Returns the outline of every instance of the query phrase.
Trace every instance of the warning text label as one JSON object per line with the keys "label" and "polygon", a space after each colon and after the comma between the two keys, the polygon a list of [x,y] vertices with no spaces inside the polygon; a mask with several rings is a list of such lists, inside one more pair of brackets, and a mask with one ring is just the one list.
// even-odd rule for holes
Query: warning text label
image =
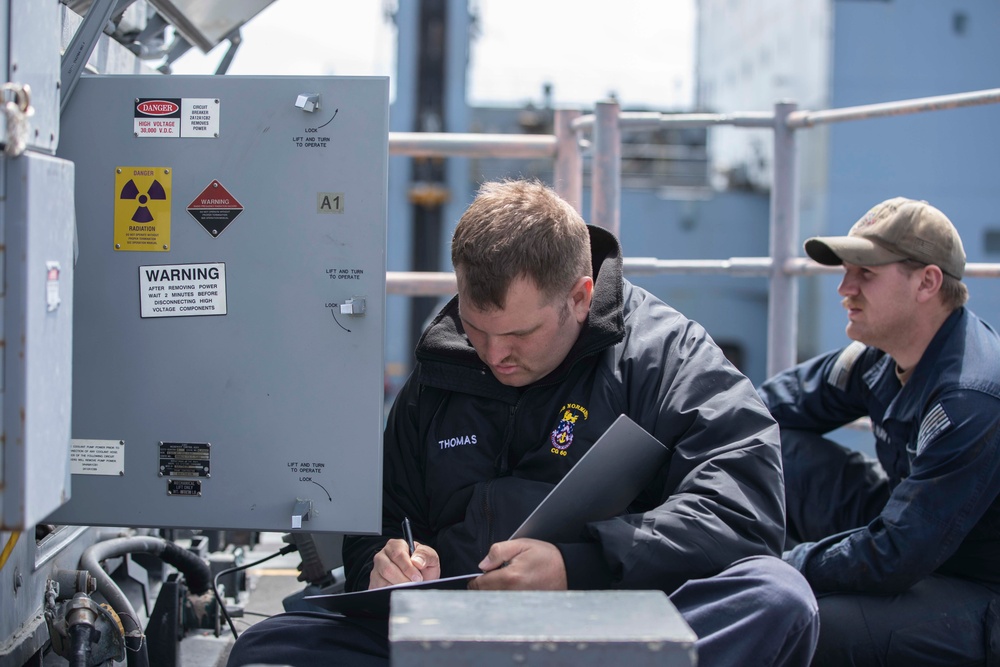
{"label": "warning text label", "polygon": [[71,443],[70,458],[71,474],[90,475],[110,475],[119,476],[124,474],[124,443],[119,440],[105,440],[73,439]]}
{"label": "warning text label", "polygon": [[139,266],[140,314],[142,318],[195,316],[200,315],[223,315],[227,314],[225,263],[144,266]]}

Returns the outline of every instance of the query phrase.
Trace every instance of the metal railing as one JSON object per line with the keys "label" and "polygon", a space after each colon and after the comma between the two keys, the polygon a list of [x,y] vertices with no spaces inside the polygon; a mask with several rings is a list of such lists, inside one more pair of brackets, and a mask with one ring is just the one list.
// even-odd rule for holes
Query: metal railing
{"label": "metal railing", "polygon": [[[583,150],[589,149],[591,156],[591,222],[619,235],[620,225],[622,132],[654,128],[700,128],[723,125],[750,128],[767,128],[773,131],[774,152],[772,185],[770,195],[769,256],[707,260],[667,260],[652,258],[625,258],[624,267],[626,274],[718,274],[769,278],[767,330],[767,377],[794,364],[797,340],[797,279],[802,276],[838,272],[838,267],[826,267],[799,256],[798,174],[795,166],[797,130],[833,123],[1000,103],[1000,88],[980,91],[818,111],[798,110],[794,103],[779,102],[773,112],[717,114],[663,114],[656,112],[621,112],[616,102],[597,102],[594,114],[587,116],[576,110],[555,111],[555,135],[389,133],[389,154],[416,157],[545,158],[554,159],[554,189],[578,210],[583,210]],[[388,272],[387,293],[414,296],[453,294],[456,288],[453,272]],[[970,263],[965,270],[968,277],[1000,277],[1000,263]]]}

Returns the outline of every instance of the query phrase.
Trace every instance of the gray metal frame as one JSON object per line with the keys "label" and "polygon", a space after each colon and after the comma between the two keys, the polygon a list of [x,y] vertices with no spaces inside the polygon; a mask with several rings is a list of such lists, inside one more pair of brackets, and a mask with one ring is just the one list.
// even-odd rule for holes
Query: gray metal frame
{"label": "gray metal frame", "polygon": [[[838,267],[825,267],[799,255],[798,173],[796,131],[826,124],[1000,103],[1000,88],[964,93],[818,111],[799,110],[793,102],[778,102],[773,113],[763,112],[724,114],[663,114],[656,112],[620,112],[616,102],[598,102],[594,115],[582,115],[577,110],[556,110],[556,135],[530,135],[417,133],[389,133],[389,154],[426,157],[536,158],[549,157],[555,161],[555,190],[581,211],[582,198],[582,152],[589,148],[591,155],[591,223],[619,233],[621,133],[634,129],[654,127],[708,127],[721,125],[772,129],[774,138],[774,174],[771,198],[769,257],[736,257],[725,260],[665,260],[653,258],[625,258],[625,272],[632,274],[673,273],[768,277],[770,282],[768,317],[767,376],[794,364],[797,345],[797,277],[838,271]],[[454,275],[447,272],[387,272],[387,293],[413,296],[450,294],[455,290]],[[965,270],[968,277],[1000,277],[1000,263],[970,263]]]}

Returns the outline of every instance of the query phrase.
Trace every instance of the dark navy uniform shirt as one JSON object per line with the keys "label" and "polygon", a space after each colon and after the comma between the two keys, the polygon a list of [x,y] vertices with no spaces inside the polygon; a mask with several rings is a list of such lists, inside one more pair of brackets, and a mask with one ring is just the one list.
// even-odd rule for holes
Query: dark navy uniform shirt
{"label": "dark navy uniform shirt", "polygon": [[760,388],[761,395],[781,427],[825,433],[865,415],[871,418],[878,458],[889,478],[892,492],[884,510],[867,526],[796,547],[784,557],[804,574],[817,592],[836,591],[899,592],[935,571],[1000,583],[1000,336],[969,310],[961,307],[950,315],[933,339],[905,385],[901,385],[891,356],[857,342],[837,351],[803,363],[771,379]]}

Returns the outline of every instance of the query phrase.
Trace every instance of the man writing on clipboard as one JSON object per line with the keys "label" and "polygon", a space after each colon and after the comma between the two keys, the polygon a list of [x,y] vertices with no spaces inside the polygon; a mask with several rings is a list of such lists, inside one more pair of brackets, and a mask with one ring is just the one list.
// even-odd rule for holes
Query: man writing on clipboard
{"label": "man writing on clipboard", "polygon": [[[818,635],[815,599],[801,576],[778,558],[784,539],[784,508],[778,430],[749,381],[728,362],[703,328],[622,277],[621,248],[612,234],[587,225],[572,207],[539,182],[485,183],[457,226],[451,246],[459,293],[428,326],[416,350],[417,365],[392,406],[384,437],[383,535],[345,537],[344,552],[348,591],[483,571],[468,587],[481,590],[654,589],[665,591],[696,634],[700,665],[807,665]],[[667,461],[621,517],[590,523],[574,541],[552,543],[529,539],[506,540],[616,418],[624,412],[670,450]],[[388,665],[387,622],[322,615],[285,614],[256,624],[236,642],[229,665],[250,663]],[[414,549],[411,554],[401,528],[404,517],[413,523]]]}

